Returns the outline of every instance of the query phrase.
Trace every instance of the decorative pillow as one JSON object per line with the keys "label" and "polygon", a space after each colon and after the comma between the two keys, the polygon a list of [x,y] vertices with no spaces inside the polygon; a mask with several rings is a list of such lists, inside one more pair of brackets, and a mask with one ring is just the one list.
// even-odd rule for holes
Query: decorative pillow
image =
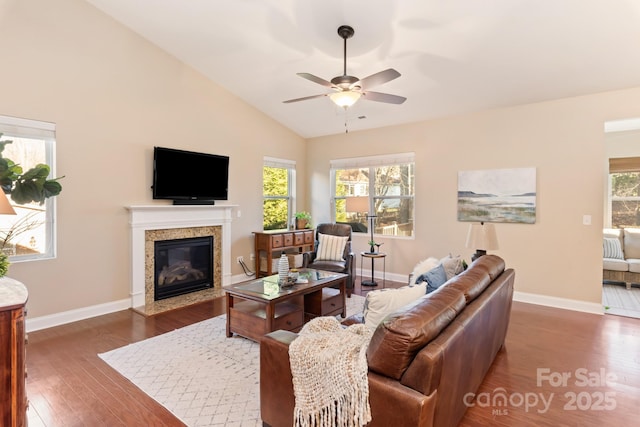
{"label": "decorative pillow", "polygon": [[615,238],[603,238],[603,258],[624,259],[622,250],[619,239]]}
{"label": "decorative pillow", "polygon": [[365,300],[363,313],[365,325],[374,330],[385,317],[400,308],[412,302],[425,295],[426,285],[424,282],[423,284],[398,288],[391,288],[376,290],[368,292]]}
{"label": "decorative pillow", "polygon": [[349,236],[338,236],[318,233],[318,246],[316,256],[316,260],[321,261],[342,261],[343,259],[344,249]]}
{"label": "decorative pillow", "polygon": [[417,279],[422,275],[437,266],[439,261],[435,257],[430,257],[420,262],[415,266],[413,270],[412,275],[411,285],[417,284]]}
{"label": "decorative pillow", "polygon": [[438,266],[428,272],[424,275],[427,282],[427,286],[426,293],[432,292],[438,288],[442,285],[447,281],[447,277],[444,268],[442,264],[439,264]]}
{"label": "decorative pillow", "polygon": [[439,263],[443,265],[445,271],[447,280],[451,279],[453,277],[458,274],[460,274],[463,270],[463,266],[461,257],[459,255],[454,257],[450,253],[448,256],[441,259]]}

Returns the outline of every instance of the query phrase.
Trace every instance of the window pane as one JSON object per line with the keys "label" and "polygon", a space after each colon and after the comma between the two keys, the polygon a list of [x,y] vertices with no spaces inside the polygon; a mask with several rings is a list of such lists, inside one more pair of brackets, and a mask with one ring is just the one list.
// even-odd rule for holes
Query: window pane
{"label": "window pane", "polygon": [[263,221],[263,230],[287,229],[288,214],[287,207],[288,203],[287,199],[268,199],[264,200],[263,209],[264,214]]}
{"label": "window pane", "polygon": [[628,173],[615,173],[611,174],[612,191],[612,195],[616,197],[628,197],[639,196],[640,180],[640,173],[636,172],[630,172]]}
{"label": "window pane", "polygon": [[407,196],[414,196],[413,165],[395,165],[391,166],[379,167],[375,169],[375,196],[396,196],[400,195]]}
{"label": "window pane", "polygon": [[[414,183],[413,164],[398,165],[379,167],[375,169],[375,191],[374,206],[377,217],[375,223],[375,234],[403,236],[411,236],[413,232],[413,205]],[[408,197],[393,197],[395,196],[410,196]]]}
{"label": "window pane", "polygon": [[612,225],[614,228],[635,227],[640,226],[640,201],[624,200],[614,200],[612,203]]}
{"label": "window pane", "polygon": [[369,184],[369,169],[361,168],[355,169],[346,169],[336,170],[335,175],[336,188],[335,189],[335,208],[336,222],[351,224],[354,232],[368,232],[368,223],[367,212],[346,212],[346,197],[351,197],[368,196]]}
{"label": "window pane", "polygon": [[[0,215],[0,249],[9,256],[24,255],[35,255],[46,254],[50,248],[47,220],[47,203],[40,205],[34,202],[23,205],[17,205],[8,193],[7,197],[13,205],[17,215]],[[2,157],[11,160],[22,167],[23,173],[38,164],[46,164],[46,141],[41,139],[10,137],[2,136],[1,141],[9,140],[14,142],[5,145]]]}
{"label": "window pane", "polygon": [[611,178],[611,224],[614,228],[635,227],[640,225],[640,172],[627,172],[625,173],[614,173],[610,174]]}
{"label": "window pane", "polygon": [[288,169],[263,166],[263,196],[287,196],[289,187],[288,182]]}
{"label": "window pane", "polygon": [[336,183],[335,196],[337,197],[352,196],[367,196],[369,191],[369,170],[361,168],[359,169],[348,169],[336,170]]}

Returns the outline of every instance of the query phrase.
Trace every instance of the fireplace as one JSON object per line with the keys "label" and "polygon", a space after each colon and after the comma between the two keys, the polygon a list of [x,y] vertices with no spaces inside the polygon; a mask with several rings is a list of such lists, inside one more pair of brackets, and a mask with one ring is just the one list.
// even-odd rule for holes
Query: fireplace
{"label": "fireplace", "polygon": [[[232,212],[235,206],[222,204],[211,206],[137,205],[126,208],[130,211],[131,241],[131,307],[139,313],[148,316],[224,296],[223,286],[231,284],[231,232]],[[155,242],[213,236],[212,271],[212,279],[213,287],[159,300],[155,299],[154,283],[155,279]]]}
{"label": "fireplace", "polygon": [[154,263],[155,267],[154,282],[154,300],[156,301],[205,289],[213,288],[213,265],[214,253],[213,236],[154,241]]}

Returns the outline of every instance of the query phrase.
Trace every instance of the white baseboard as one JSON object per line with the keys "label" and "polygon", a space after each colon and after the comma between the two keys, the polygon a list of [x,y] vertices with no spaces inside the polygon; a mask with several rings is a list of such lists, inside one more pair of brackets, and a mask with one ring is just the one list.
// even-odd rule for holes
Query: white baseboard
{"label": "white baseboard", "polygon": [[546,306],[557,308],[603,315],[604,313],[604,308],[602,304],[569,299],[542,295],[522,292],[514,291],[514,301]]}
{"label": "white baseboard", "polygon": [[[76,309],[54,314],[33,318],[26,317],[26,331],[31,332],[82,320],[127,309],[131,307],[131,299],[124,299],[122,300]],[[515,301],[564,309],[603,315],[604,311],[602,304],[534,294],[515,291],[514,296]],[[232,284],[251,279],[252,278],[242,274],[232,276]],[[391,280],[395,281],[406,280],[405,275],[397,275],[392,273],[387,275],[387,280]],[[376,279],[381,279],[383,275],[376,274]]]}
{"label": "white baseboard", "polygon": [[[131,299],[124,299],[122,300],[110,302],[93,306],[86,307],[34,318],[26,317],[26,331],[31,332],[82,320],[131,308]],[[232,276],[232,283],[236,283],[252,279],[254,276],[250,277],[243,274]]]}
{"label": "white baseboard", "polygon": [[26,331],[31,332],[65,324],[127,309],[131,307],[131,300],[128,298],[122,300],[96,305],[43,316],[34,318],[26,317]]}

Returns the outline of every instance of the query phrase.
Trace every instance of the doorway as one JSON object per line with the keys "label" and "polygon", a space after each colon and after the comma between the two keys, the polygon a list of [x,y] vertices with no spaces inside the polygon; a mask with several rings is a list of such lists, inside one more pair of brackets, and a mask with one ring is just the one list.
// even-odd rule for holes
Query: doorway
{"label": "doorway", "polygon": [[[605,159],[606,167],[604,177],[605,182],[604,207],[604,229],[611,229],[610,234],[603,230],[603,256],[611,257],[605,263],[613,264],[610,269],[618,269],[628,268],[628,264],[623,260],[637,257],[624,252],[628,241],[627,252],[632,252],[636,246],[632,243],[635,229],[640,233],[640,118],[605,122]],[[620,271],[608,271],[604,281],[602,298],[605,314],[617,315],[629,317],[640,318],[640,283],[633,283],[632,278],[639,275]],[[604,237],[611,237],[612,232],[619,232],[618,246],[620,254],[616,255],[607,244],[612,243]]]}

